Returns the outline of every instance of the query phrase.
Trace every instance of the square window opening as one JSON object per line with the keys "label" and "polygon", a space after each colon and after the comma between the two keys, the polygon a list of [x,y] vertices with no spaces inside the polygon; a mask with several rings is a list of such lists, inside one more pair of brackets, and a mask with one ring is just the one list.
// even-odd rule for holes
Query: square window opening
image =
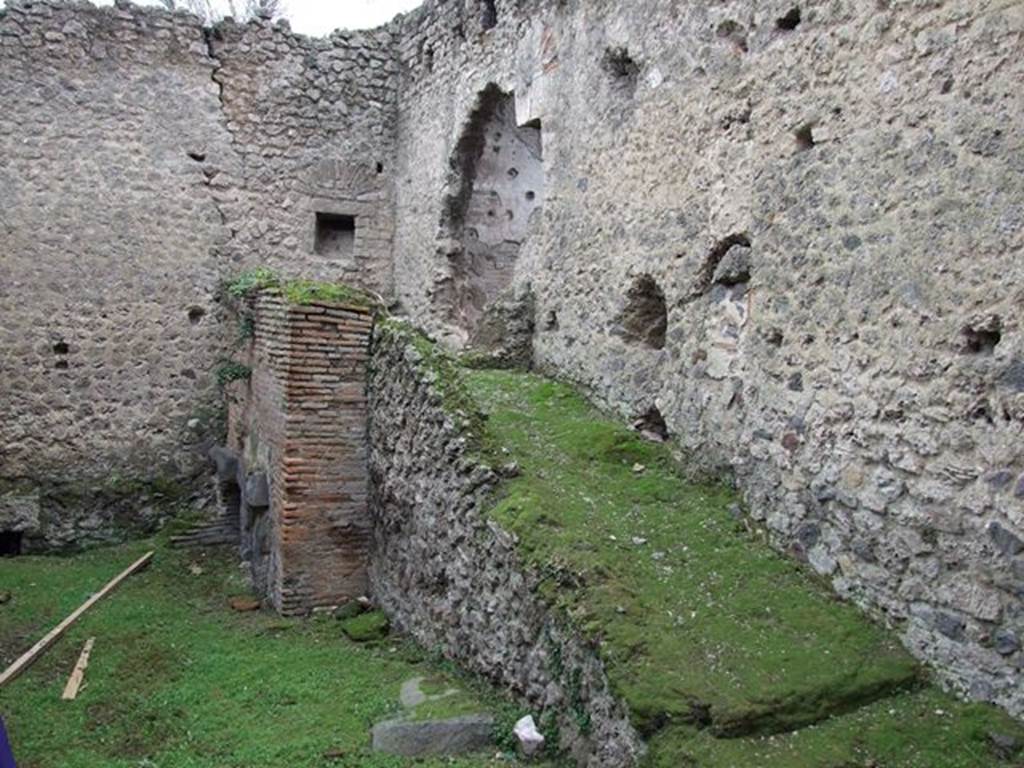
{"label": "square window opening", "polygon": [[354,254],[355,236],[355,217],[350,215],[317,212],[316,217],[316,226],[314,250],[319,255],[335,257],[350,257]]}

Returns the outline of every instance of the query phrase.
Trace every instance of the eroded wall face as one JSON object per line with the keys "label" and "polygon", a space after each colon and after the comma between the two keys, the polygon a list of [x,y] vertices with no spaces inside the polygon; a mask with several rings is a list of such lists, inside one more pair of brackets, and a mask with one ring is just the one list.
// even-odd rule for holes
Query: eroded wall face
{"label": "eroded wall face", "polygon": [[580,764],[600,768],[618,768],[634,764],[644,748],[623,707],[612,691],[599,656],[553,609],[535,596],[543,576],[524,566],[514,537],[487,518],[500,477],[478,459],[467,445],[465,431],[454,423],[438,389],[438,372],[425,357],[412,329],[388,322],[375,329],[369,378],[369,461],[373,539],[369,570],[373,596],[398,628],[457,663],[499,682],[541,712],[553,714],[561,733],[558,747],[571,753]]}
{"label": "eroded wall face", "polygon": [[[1024,16],[998,3],[938,2],[926,8],[903,5],[801,3],[729,3],[710,7],[649,0],[632,2],[497,4],[498,26],[486,32],[464,5],[428,3],[428,11],[406,20],[401,48],[405,70],[400,101],[396,255],[396,291],[418,320],[444,335],[448,319],[434,311],[433,292],[447,269],[431,228],[441,209],[448,159],[480,94],[492,83],[515,95],[519,123],[542,120],[547,194],[542,219],[516,264],[515,283],[532,285],[537,307],[536,359],[542,369],[584,384],[598,400],[630,419],[656,408],[688,465],[737,477],[753,517],[767,528],[776,544],[831,580],[836,589],[899,627],[908,646],[972,695],[1024,712],[1018,680],[1024,661],[1024,486],[1021,285],[1024,246],[1022,138]],[[636,302],[638,280],[654,282],[638,294],[663,299],[667,318]]]}
{"label": "eroded wall face", "polygon": [[454,168],[441,225],[454,242],[448,255],[450,266],[450,289],[437,293],[438,313],[448,313],[453,323],[471,338],[486,311],[512,284],[521,250],[542,204],[544,189],[541,128],[535,125],[517,126],[514,97],[491,88],[481,98],[460,139],[451,162]]}
{"label": "eroded wall face", "polygon": [[223,425],[214,371],[236,342],[222,328],[223,313],[217,299],[221,282],[252,266],[270,266],[282,274],[348,282],[386,295],[390,290],[395,82],[391,36],[385,31],[311,40],[265,21],[204,31],[194,18],[157,9],[11,0],[0,20],[0,254],[0,531],[23,530],[26,550],[65,548],[117,538],[125,532],[151,528],[167,515],[167,503],[187,494],[206,471],[205,452]]}

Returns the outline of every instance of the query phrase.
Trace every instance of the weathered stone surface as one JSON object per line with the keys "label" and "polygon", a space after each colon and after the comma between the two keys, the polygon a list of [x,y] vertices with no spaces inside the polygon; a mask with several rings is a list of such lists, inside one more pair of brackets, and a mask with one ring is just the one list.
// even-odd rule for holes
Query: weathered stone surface
{"label": "weathered stone surface", "polygon": [[[247,267],[269,264],[297,276],[356,282],[381,293],[389,293],[397,66],[389,29],[312,40],[265,21],[222,25],[208,34],[192,15],[126,4],[117,8],[50,0],[9,0],[0,14],[0,152],[5,158],[0,173],[0,354],[0,478],[89,484],[106,475],[148,482],[157,477],[198,488],[207,465],[203,456],[222,430],[214,371],[236,341],[217,303],[221,281]],[[93,518],[95,508],[110,506],[103,495],[83,496],[56,509],[73,543],[122,536],[116,522],[125,510]],[[341,214],[354,218],[355,234],[349,252],[316,252],[316,213]],[[39,546],[63,547],[63,532],[39,540]]]}
{"label": "weathered stone surface", "polygon": [[734,245],[725,254],[715,271],[713,277],[714,282],[730,286],[750,281],[752,266],[751,251],[750,246]]}
{"label": "weathered stone surface", "polygon": [[[371,503],[375,524],[370,575],[374,596],[399,630],[408,632],[425,647],[441,649],[447,657],[510,688],[535,710],[555,715],[565,747],[587,766],[610,768],[632,765],[643,748],[622,706],[611,693],[601,663],[594,651],[535,595],[540,575],[524,571],[513,539],[485,516],[498,475],[470,456],[464,431],[443,403],[438,376],[412,344],[410,333],[387,325],[375,331],[370,382],[370,437]],[[589,726],[585,731],[571,711],[573,703],[585,713]]]}
{"label": "weathered stone surface", "polygon": [[11,491],[0,495],[0,530],[33,534],[39,532],[40,526],[40,497],[38,492]]}
{"label": "weathered stone surface", "polygon": [[[994,2],[813,4],[786,28],[775,23],[790,10],[753,3],[672,5],[662,0],[498,3],[485,20],[471,3],[433,1],[380,30],[310,40],[270,24],[229,25],[207,36],[192,17],[150,9],[11,0],[0,18],[0,154],[0,346],[2,478],[94,478],[107,474],[194,480],[216,435],[214,366],[234,340],[218,322],[217,285],[226,273],[263,261],[306,276],[347,279],[385,294],[438,337],[462,345],[500,291],[530,288],[537,304],[532,356],[536,367],[582,384],[599,402],[631,419],[655,406],[695,469],[732,475],[780,551],[796,551],[805,522],[818,524],[821,537],[805,555],[846,596],[905,625],[907,645],[964,691],[987,690],[998,704],[1024,714],[1017,667],[982,640],[1000,629],[1022,632],[1019,535],[1024,525],[1024,458],[1018,444],[1024,409],[1021,325],[1024,171],[1020,164],[1021,17],[1017,5]],[[107,540],[121,517],[162,516],[76,495],[42,503],[56,542]],[[638,277],[647,275],[666,307],[649,334],[623,334],[620,321]],[[964,577],[988,593],[954,642],[928,618],[963,590]],[[317,214],[354,218],[355,234],[317,238]],[[756,258],[747,281],[728,257],[745,241]]]}
{"label": "weathered stone surface", "polygon": [[533,361],[532,347],[535,328],[535,307],[533,295],[528,286],[517,290],[510,290],[488,304],[470,336],[469,347],[470,353],[476,361],[483,362],[492,367],[507,367],[529,369]]}
{"label": "weathered stone surface", "polygon": [[[516,264],[513,285],[529,285],[536,297],[535,366],[583,385],[598,402],[630,419],[656,405],[684,455],[701,470],[734,476],[753,518],[766,523],[777,547],[792,552],[812,520],[821,538],[806,554],[841,592],[881,616],[902,620],[919,604],[940,612],[965,578],[986,590],[999,581],[952,641],[929,620],[914,616],[906,625],[906,644],[964,692],[990,685],[992,700],[1024,714],[1017,669],[982,641],[998,625],[1019,633],[1024,609],[1000,569],[1008,566],[985,524],[996,516],[1013,536],[1024,525],[1019,374],[1022,280],[1024,170],[1014,149],[1023,141],[1015,83],[1024,77],[1020,13],[993,2],[928,5],[814,4],[791,30],[774,23],[789,10],[754,3],[672,6],[659,0],[595,0],[578,6],[547,2],[500,8],[496,27],[480,37],[476,20],[458,3],[431,3],[402,21],[400,57],[408,72],[399,109],[395,292],[414,320],[453,340],[433,286],[447,265],[435,255],[452,143],[462,136],[481,92],[492,82],[514,95],[518,121],[541,125],[546,196]],[[619,321],[638,275],[648,275],[664,295],[669,312],[663,349],[620,333]],[[744,239],[755,263],[739,264]]]}
{"label": "weathered stone surface", "polygon": [[988,529],[989,534],[997,549],[1004,555],[1013,556],[1024,552],[1024,541],[1016,535],[999,523],[995,521],[989,524]]}
{"label": "weathered stone surface", "polygon": [[406,720],[390,720],[375,725],[372,730],[372,744],[375,751],[406,757],[454,756],[478,751],[492,746],[493,717],[487,715],[472,715],[443,720],[412,721]]}
{"label": "weathered stone surface", "polygon": [[223,481],[237,481],[239,472],[239,461],[238,456],[234,451],[222,446],[215,446],[209,452],[209,456],[214,463],[217,477]]}
{"label": "weathered stone surface", "polygon": [[267,508],[270,504],[269,482],[266,473],[262,472],[256,472],[251,474],[247,477],[244,496],[244,500],[247,505],[252,508]]}

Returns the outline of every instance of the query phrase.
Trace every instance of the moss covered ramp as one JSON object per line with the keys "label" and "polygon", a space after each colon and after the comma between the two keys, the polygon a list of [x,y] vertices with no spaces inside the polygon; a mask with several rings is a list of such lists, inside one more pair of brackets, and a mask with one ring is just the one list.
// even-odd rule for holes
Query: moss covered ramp
{"label": "moss covered ramp", "polygon": [[492,512],[495,519],[519,538],[523,558],[543,574],[543,595],[599,646],[613,689],[628,705],[635,726],[650,740],[650,766],[990,766],[1002,764],[991,734],[1021,736],[1018,726],[990,708],[964,705],[927,686],[920,669],[893,637],[752,535],[729,510],[736,500],[729,488],[687,483],[679,474],[666,447],[646,442],[596,411],[569,387],[533,375],[496,371],[466,371],[467,390],[486,417],[485,450],[494,463],[518,462],[520,475],[506,483]]}

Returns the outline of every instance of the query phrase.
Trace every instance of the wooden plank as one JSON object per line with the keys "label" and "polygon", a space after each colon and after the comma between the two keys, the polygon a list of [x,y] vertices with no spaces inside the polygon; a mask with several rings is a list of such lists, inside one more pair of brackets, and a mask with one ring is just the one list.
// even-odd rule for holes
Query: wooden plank
{"label": "wooden plank", "polygon": [[87,641],[75,666],[69,678],[63,693],[62,700],[74,700],[77,696],[84,678],[84,674],[95,642],[96,637],[90,637]]}
{"label": "wooden plank", "polygon": [[0,675],[0,688],[7,684],[28,667],[52,645],[90,608],[119,586],[124,580],[147,565],[155,553],[150,551],[109,582],[105,587],[90,598],[20,657]]}

